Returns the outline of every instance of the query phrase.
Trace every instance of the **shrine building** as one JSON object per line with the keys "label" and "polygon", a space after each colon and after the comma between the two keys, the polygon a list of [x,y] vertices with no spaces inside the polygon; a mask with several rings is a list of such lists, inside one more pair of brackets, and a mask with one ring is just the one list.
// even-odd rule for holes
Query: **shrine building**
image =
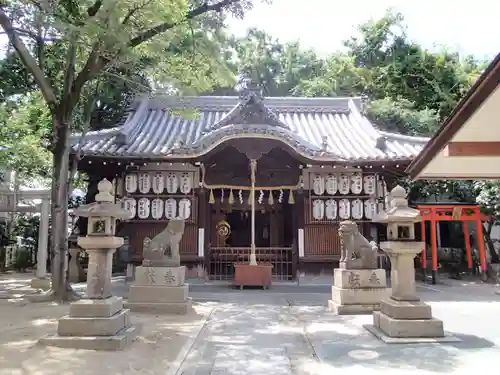
{"label": "shrine building", "polygon": [[[363,100],[357,97],[319,98],[275,97],[264,98],[255,90],[243,87],[238,97],[204,96],[197,97],[147,96],[137,98],[121,121],[114,128],[87,133],[81,145],[83,157],[78,168],[89,175],[88,201],[92,201],[101,178],[113,179],[117,196],[134,215],[133,219],[119,224],[118,235],[127,238],[131,263],[141,263],[144,237],[152,238],[165,228],[170,218],[179,217],[187,220],[180,250],[182,263],[188,267],[190,274],[215,280],[230,280],[233,276],[233,264],[238,261],[247,261],[253,245],[259,262],[264,261],[273,263],[273,277],[277,280],[294,280],[298,272],[320,273],[322,269],[331,271],[340,254],[338,222],[349,219],[358,223],[361,231],[368,239],[383,240],[384,232],[371,223],[371,218],[386,206],[386,193],[428,142],[428,138],[407,136],[379,131],[362,113]],[[251,165],[255,171],[254,190],[255,203],[251,204]],[[73,152],[78,149],[81,136],[72,136]]]}

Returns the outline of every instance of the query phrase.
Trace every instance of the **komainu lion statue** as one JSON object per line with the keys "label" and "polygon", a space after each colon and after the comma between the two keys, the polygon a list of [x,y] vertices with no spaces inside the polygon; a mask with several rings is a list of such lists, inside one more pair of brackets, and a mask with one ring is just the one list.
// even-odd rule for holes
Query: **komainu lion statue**
{"label": "komainu lion statue", "polygon": [[346,268],[375,269],[377,268],[377,258],[378,248],[376,243],[368,241],[359,231],[357,224],[351,221],[344,221],[340,223],[339,230],[339,234],[341,245],[341,257],[340,259],[341,267]]}
{"label": "komainu lion statue", "polygon": [[146,237],[143,242],[143,266],[180,266],[180,261],[179,244],[183,235],[185,227],[185,221],[181,219],[171,219],[168,223],[167,227],[152,239]]}

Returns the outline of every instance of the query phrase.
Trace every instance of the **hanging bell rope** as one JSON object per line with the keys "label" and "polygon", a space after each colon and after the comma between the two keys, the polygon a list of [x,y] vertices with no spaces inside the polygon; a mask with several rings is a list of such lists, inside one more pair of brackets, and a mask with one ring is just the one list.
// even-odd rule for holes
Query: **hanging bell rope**
{"label": "hanging bell rope", "polygon": [[209,200],[209,204],[215,204],[215,199],[213,191],[213,189],[210,189]]}

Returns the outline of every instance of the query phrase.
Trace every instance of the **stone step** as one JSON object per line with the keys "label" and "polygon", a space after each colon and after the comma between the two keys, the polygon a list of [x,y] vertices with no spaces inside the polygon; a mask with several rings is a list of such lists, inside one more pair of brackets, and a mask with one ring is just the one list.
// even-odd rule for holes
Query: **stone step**
{"label": "stone step", "polygon": [[140,331],[140,327],[137,325],[133,325],[124,328],[115,335],[109,336],[68,336],[50,335],[42,338],[38,341],[41,345],[75,349],[98,350],[112,351],[125,349],[136,338]]}

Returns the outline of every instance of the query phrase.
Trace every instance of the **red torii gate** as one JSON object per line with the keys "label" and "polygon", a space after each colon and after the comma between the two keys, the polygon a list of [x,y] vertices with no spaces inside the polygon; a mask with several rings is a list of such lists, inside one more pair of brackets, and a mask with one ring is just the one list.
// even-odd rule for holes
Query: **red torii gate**
{"label": "red torii gate", "polygon": [[[485,244],[483,234],[483,227],[482,222],[490,220],[489,216],[481,213],[479,205],[464,205],[442,204],[419,204],[416,206],[420,211],[422,218],[421,226],[422,240],[425,244],[425,222],[429,220],[431,231],[430,235],[431,239],[431,258],[432,264],[433,282],[435,282],[438,269],[437,236],[436,226],[438,221],[461,221],[463,225],[467,262],[469,270],[473,268],[473,264],[471,246],[469,236],[468,222],[473,221],[476,226],[476,241],[479,253],[481,269],[484,273],[487,269]],[[427,268],[427,261],[426,246],[424,246],[421,255],[421,263],[424,270]]]}

